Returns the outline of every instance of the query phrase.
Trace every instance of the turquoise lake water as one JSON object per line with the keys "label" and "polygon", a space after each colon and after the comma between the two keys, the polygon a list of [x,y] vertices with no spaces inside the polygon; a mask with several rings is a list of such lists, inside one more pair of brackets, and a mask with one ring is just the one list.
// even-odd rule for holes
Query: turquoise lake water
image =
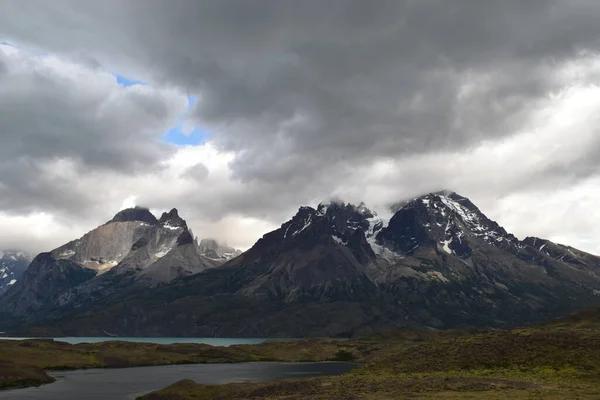
{"label": "turquoise lake water", "polygon": [[[274,339],[264,338],[199,338],[165,337],[55,337],[54,340],[72,344],[87,343],[96,343],[108,341],[123,341],[145,343],[167,344],[184,343],[193,343],[206,344],[214,346],[228,346],[242,344],[258,344],[270,340],[289,340],[278,338]],[[0,340],[16,340],[29,339],[31,338],[9,337],[0,337]]]}

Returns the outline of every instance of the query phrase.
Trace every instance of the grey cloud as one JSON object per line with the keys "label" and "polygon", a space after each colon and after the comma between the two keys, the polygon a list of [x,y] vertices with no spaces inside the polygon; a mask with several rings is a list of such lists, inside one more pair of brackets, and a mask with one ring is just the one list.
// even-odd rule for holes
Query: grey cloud
{"label": "grey cloud", "polygon": [[4,84],[0,88],[0,130],[2,134],[2,146],[0,150],[0,159],[7,160],[16,157],[31,157],[37,159],[47,159],[70,157],[81,160],[84,165],[125,170],[148,167],[159,161],[174,148],[156,140],[175,119],[174,110],[167,103],[173,100],[165,97],[162,93],[149,90],[144,92],[129,90],[118,91],[102,82],[80,82],[68,79],[38,65],[32,67],[15,65]]}
{"label": "grey cloud", "polygon": [[86,213],[94,201],[95,192],[88,192],[78,189],[76,181],[67,177],[55,176],[50,172],[54,165],[31,159],[21,158],[17,160],[5,160],[0,163],[0,210],[21,213],[26,213],[39,211],[52,212],[63,212],[74,217],[80,217]]}
{"label": "grey cloud", "polygon": [[[527,111],[564,84],[553,75],[554,66],[578,56],[580,50],[598,50],[600,6],[590,1],[569,2],[553,1],[364,1],[198,2],[181,0],[170,2],[58,2],[41,2],[17,19],[22,26],[24,18],[52,31],[46,37],[34,36],[7,19],[1,24],[19,38],[33,40],[55,48],[81,51],[85,40],[98,54],[107,53],[113,62],[121,62],[155,79],[173,82],[201,96],[194,115],[203,125],[220,133],[213,139],[224,149],[238,153],[232,165],[237,177],[245,181],[288,182],[295,179],[310,181],[325,168],[337,168],[347,163],[367,163],[377,157],[401,157],[409,153],[462,148],[486,139],[510,134],[527,120]],[[67,21],[71,27],[85,29],[81,39],[60,28]],[[480,80],[477,90],[460,98],[465,85]]]}
{"label": "grey cloud", "polygon": [[[464,147],[486,138],[510,134],[526,119],[524,111],[561,86],[552,75],[553,66],[576,56],[583,49],[598,50],[600,5],[591,1],[450,1],[288,1],[208,1],[200,2],[179,0],[170,2],[104,2],[82,1],[42,2],[19,17],[8,13],[1,25],[9,33],[50,46],[80,50],[89,41],[97,53],[107,52],[115,60],[138,60],[137,69],[156,79],[168,80],[202,96],[194,115],[202,124],[216,130],[227,125],[215,138],[222,148],[240,153],[232,165],[239,179],[287,182],[299,170],[309,180],[322,169],[346,162],[363,163],[377,157]],[[491,77],[481,89],[464,98],[458,96],[463,86],[480,77]],[[52,31],[45,38],[23,30],[24,18]],[[85,27],[85,36],[73,37],[67,29],[58,29],[67,21],[73,29]],[[285,125],[299,115],[304,121],[286,130]],[[281,165],[282,159],[297,159],[296,165]],[[19,11],[15,0],[13,13]]]}
{"label": "grey cloud", "polygon": [[201,182],[207,178],[209,174],[208,168],[202,163],[199,163],[191,167],[190,167],[183,172],[182,177],[191,179],[197,182]]}
{"label": "grey cloud", "polygon": [[[94,194],[77,193],[76,173],[84,171],[91,175],[104,171],[115,171],[119,173],[133,175],[160,168],[160,163],[175,151],[175,146],[158,140],[175,121],[184,108],[184,96],[147,87],[122,89],[105,72],[86,69],[65,61],[37,58],[22,52],[11,56],[0,52],[0,62],[6,67],[0,86],[0,182],[0,209],[27,212],[39,210],[58,210],[74,213],[84,212]],[[67,161],[61,165],[65,170],[55,171],[61,160]],[[110,190],[99,186],[98,190]],[[65,63],[56,67],[57,62]]]}
{"label": "grey cloud", "polygon": [[[6,2],[0,20],[0,36],[65,54],[86,57],[109,69],[122,71],[155,84],[173,84],[200,98],[192,117],[213,134],[212,143],[236,155],[230,165],[239,186],[218,191],[218,201],[204,192],[181,199],[211,215],[222,216],[232,212],[278,220],[299,204],[330,195],[340,187],[356,185],[354,172],[381,160],[395,160],[401,167],[385,183],[398,189],[389,195],[399,197],[402,191],[450,188],[481,193],[499,181],[495,190],[502,192],[521,191],[526,187],[573,183],[594,174],[600,163],[592,156],[595,146],[591,144],[589,155],[528,173],[509,172],[515,177],[470,177],[469,165],[457,169],[454,177],[446,165],[407,167],[400,161],[410,156],[434,153],[462,153],[486,140],[505,139],[529,127],[535,112],[571,81],[559,74],[564,66],[600,50],[600,5],[597,1],[521,0],[317,1],[201,1],[186,0],[160,1],[13,1]],[[61,128],[48,130],[48,138],[34,136],[44,149],[8,143],[13,153],[35,158],[46,157],[45,149],[61,154],[69,153],[91,168],[113,167],[126,171],[144,169],[169,152],[142,133],[133,143],[111,134],[139,121],[138,115],[117,116],[119,130],[86,119],[83,110],[62,119],[60,111],[73,106],[61,100],[45,109],[57,128],[65,124],[105,134],[114,140],[92,145],[79,136],[70,137],[65,151]],[[170,113],[161,100],[131,97],[140,118],[158,122]],[[35,132],[39,126],[19,115],[24,103],[13,106],[10,121]],[[201,165],[183,174],[196,180],[209,179]],[[150,199],[151,195],[141,195],[157,207],[169,208],[168,199]],[[541,146],[537,155],[553,154]]]}

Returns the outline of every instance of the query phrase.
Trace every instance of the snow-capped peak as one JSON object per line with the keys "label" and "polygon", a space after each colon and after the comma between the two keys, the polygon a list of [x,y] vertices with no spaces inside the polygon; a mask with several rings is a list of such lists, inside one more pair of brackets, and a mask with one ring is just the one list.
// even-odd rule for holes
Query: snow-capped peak
{"label": "snow-capped peak", "polygon": [[343,207],[347,204],[345,202],[338,198],[334,198],[329,200],[321,202],[317,207],[317,215],[322,216],[326,215],[329,208],[336,207]]}
{"label": "snow-capped peak", "polygon": [[10,286],[14,285],[26,269],[31,261],[31,257],[25,252],[17,250],[2,250],[0,253],[0,293],[6,291]]}
{"label": "snow-capped peak", "polygon": [[374,212],[367,208],[364,202],[362,202],[355,208],[362,214],[371,214],[375,216],[378,214]]}
{"label": "snow-capped peak", "polygon": [[313,209],[309,207],[300,207],[299,212],[292,218],[293,219],[282,226],[286,228],[284,229],[283,239],[296,237],[299,234],[305,230],[311,225],[314,220],[314,217],[321,215]]}
{"label": "snow-capped peak", "polygon": [[[512,247],[516,246],[518,241],[514,236],[509,234],[495,222],[486,217],[468,198],[463,197],[452,191],[446,190],[425,195],[417,198],[405,204],[401,209],[415,208],[421,210],[425,209],[426,213],[421,217],[423,225],[429,232],[438,231],[438,236],[439,249],[449,254],[459,253],[468,256],[469,252],[468,247],[463,243],[463,239],[468,236],[481,238],[488,243],[505,248],[508,246]],[[462,248],[464,252],[452,250]]]}

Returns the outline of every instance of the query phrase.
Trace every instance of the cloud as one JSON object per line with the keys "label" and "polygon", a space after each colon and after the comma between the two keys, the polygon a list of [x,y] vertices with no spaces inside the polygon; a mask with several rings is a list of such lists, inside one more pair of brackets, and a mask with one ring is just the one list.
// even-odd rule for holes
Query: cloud
{"label": "cloud", "polygon": [[[76,170],[84,170],[92,174],[102,170],[111,170],[132,175],[157,168],[159,163],[175,151],[174,147],[158,140],[186,108],[186,97],[174,90],[137,86],[123,88],[118,85],[114,76],[52,55],[36,56],[13,47],[0,45],[0,62],[6,66],[0,89],[0,130],[3,139],[0,148],[0,204],[3,210],[37,211],[42,203],[47,209],[70,209],[75,212],[82,210],[92,194],[79,194],[72,186]],[[98,186],[97,190],[107,190]]]}
{"label": "cloud", "polygon": [[[527,121],[528,111],[567,83],[555,76],[554,68],[598,47],[600,6],[592,2],[531,1],[526,3],[499,1],[377,1],[367,5],[359,0],[339,2],[280,2],[252,1],[240,3],[179,1],[174,3],[151,1],[143,5],[133,2],[40,2],[35,9],[16,2],[5,18],[5,29],[20,39],[40,43],[57,50],[79,52],[87,44],[111,62],[120,62],[156,81],[172,82],[198,95],[195,117],[211,131],[220,133],[213,138],[223,150],[237,152],[232,168],[239,179],[286,182],[302,174],[307,182],[326,168],[334,168],[346,163],[369,163],[374,157],[403,155],[442,149],[460,149],[483,140],[511,134]],[[40,33],[23,31],[23,19],[40,26]],[[71,31],[85,29],[86,34],[74,38]]]}
{"label": "cloud", "polygon": [[[28,1],[8,0],[0,17],[0,39],[16,44],[17,48],[0,47],[0,132],[10,132],[0,154],[0,211],[23,214],[43,210],[54,214],[59,224],[75,209],[78,231],[104,221],[130,197],[159,211],[178,206],[198,235],[239,235],[229,243],[246,248],[269,227],[280,225],[299,205],[316,203],[333,195],[354,201],[364,200],[376,208],[430,190],[453,189],[472,198],[486,212],[520,236],[531,234],[568,239],[600,253],[600,245],[585,237],[598,237],[600,232],[585,221],[600,218],[594,210],[564,206],[577,224],[566,222],[566,214],[555,213],[557,200],[572,205],[581,198],[590,203],[600,198],[592,184],[598,177],[600,137],[597,131],[600,66],[600,5],[594,1],[533,0],[528,2],[497,0],[351,1],[186,1]],[[123,87],[109,70],[145,84]]]}
{"label": "cloud", "polygon": [[182,176],[186,178],[192,179],[192,180],[200,182],[206,179],[209,173],[208,169],[203,163],[198,163],[188,168],[183,172]]}

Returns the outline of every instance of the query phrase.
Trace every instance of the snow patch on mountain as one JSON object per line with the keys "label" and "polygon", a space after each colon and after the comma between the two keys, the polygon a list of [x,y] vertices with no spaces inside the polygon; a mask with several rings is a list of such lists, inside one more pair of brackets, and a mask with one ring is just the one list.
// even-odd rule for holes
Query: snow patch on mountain
{"label": "snow patch on mountain", "polygon": [[170,250],[171,252],[171,248],[167,248],[169,249],[163,249],[156,253],[155,252],[155,257],[157,258],[161,258],[165,256]]}
{"label": "snow patch on mountain", "polygon": [[347,245],[347,243],[343,241],[344,240],[339,237],[335,235],[331,235],[331,236],[336,243],[343,245]]}
{"label": "snow patch on mountain", "polygon": [[298,230],[293,233],[292,233],[291,237],[294,237],[306,229],[311,225],[312,219],[312,215],[309,215],[303,226]]}
{"label": "snow patch on mountain", "polygon": [[0,252],[0,293],[8,289],[8,287],[14,285],[28,267],[31,261],[31,257],[23,251],[4,250]]}
{"label": "snow patch on mountain", "polygon": [[163,225],[161,225],[165,228],[171,230],[177,230],[183,228],[179,226],[175,226],[168,224],[170,223],[166,223]]}
{"label": "snow patch on mountain", "polygon": [[65,251],[58,255],[61,258],[68,258],[74,255],[75,255],[75,251],[69,249]]}

